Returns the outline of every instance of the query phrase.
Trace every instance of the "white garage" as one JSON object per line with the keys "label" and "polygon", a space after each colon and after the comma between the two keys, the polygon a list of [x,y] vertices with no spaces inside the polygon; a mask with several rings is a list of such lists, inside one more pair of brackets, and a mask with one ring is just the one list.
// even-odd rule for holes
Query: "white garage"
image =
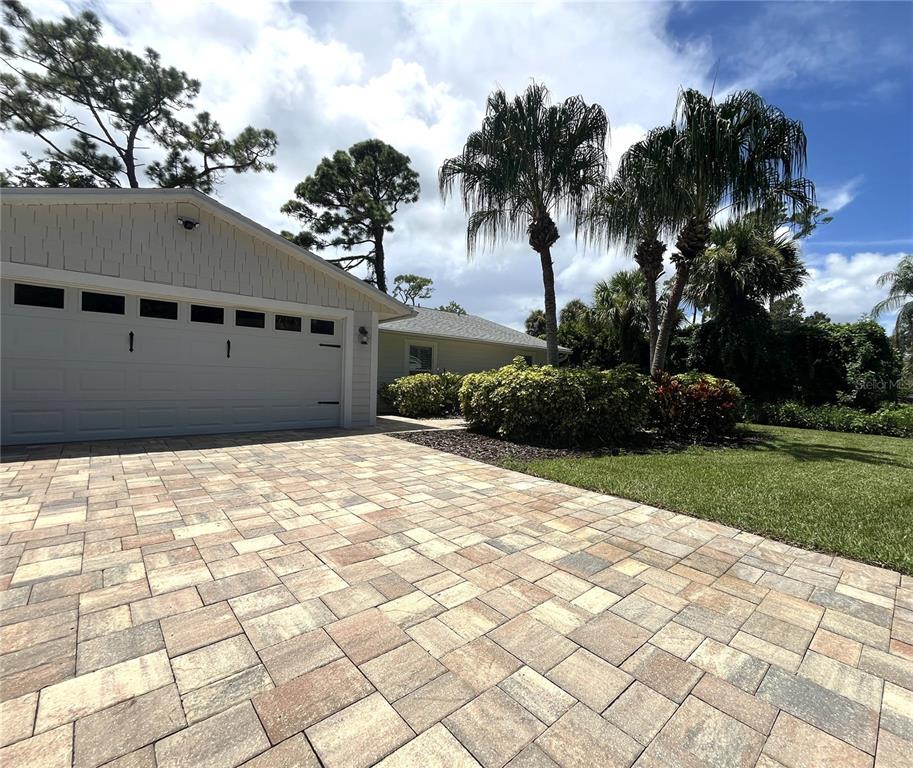
{"label": "white garage", "polygon": [[10,444],[373,424],[376,409],[377,321],[410,314],[410,310],[377,290],[201,194],[187,190],[7,190],[2,195],[3,244],[0,337],[2,392],[2,443]]}

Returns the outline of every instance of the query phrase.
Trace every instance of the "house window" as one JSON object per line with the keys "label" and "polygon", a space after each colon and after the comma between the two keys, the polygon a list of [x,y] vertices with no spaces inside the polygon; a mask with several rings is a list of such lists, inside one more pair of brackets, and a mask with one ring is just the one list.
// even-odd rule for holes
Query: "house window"
{"label": "house window", "polygon": [[235,315],[235,325],[242,327],[265,328],[265,314],[261,312],[257,312],[244,310],[236,310]]}
{"label": "house window", "polygon": [[20,305],[64,309],[64,289],[60,288],[16,283],[14,287],[14,303]]}
{"label": "house window", "polygon": [[196,322],[214,324],[224,324],[224,309],[219,307],[215,307],[203,305],[191,305],[191,321]]}
{"label": "house window", "polygon": [[176,320],[178,316],[178,304],[175,302],[161,300],[140,298],[140,316],[151,318]]}
{"label": "house window", "polygon": [[108,294],[91,292],[82,292],[81,307],[83,311],[121,315],[125,314],[125,297],[121,295]]}
{"label": "house window", "polygon": [[429,346],[409,345],[409,373],[431,372],[433,368],[433,347]]}
{"label": "house window", "polygon": [[302,321],[301,317],[282,315],[277,314],[275,318],[275,326],[276,330],[287,331],[301,332],[302,328]]}
{"label": "house window", "polygon": [[335,334],[335,325],[334,321],[315,319],[310,319],[310,331],[312,334],[331,335]]}

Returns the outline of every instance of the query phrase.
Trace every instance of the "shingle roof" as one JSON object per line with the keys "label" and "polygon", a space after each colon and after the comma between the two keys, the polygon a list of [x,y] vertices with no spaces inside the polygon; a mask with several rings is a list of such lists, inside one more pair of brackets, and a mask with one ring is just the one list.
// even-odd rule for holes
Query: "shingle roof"
{"label": "shingle roof", "polygon": [[[421,307],[415,307],[416,316],[380,322],[380,330],[385,330],[412,334],[477,341],[537,349],[546,349],[546,341],[475,315],[464,315]],[[570,352],[567,348],[561,347],[561,351]]]}

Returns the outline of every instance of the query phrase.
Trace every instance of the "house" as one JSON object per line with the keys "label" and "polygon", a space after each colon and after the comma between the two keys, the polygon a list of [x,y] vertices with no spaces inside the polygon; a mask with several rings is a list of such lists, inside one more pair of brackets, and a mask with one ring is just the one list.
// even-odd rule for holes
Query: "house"
{"label": "house", "polygon": [[[379,382],[384,384],[411,373],[434,371],[465,373],[487,370],[505,365],[518,356],[525,357],[532,364],[545,364],[547,357],[545,341],[514,329],[474,315],[464,315],[416,306],[414,316],[382,321],[379,330]],[[569,354],[571,350],[560,346],[559,351],[563,356]]]}
{"label": "house", "polygon": [[412,315],[410,308],[201,193],[179,189],[96,190],[88,189],[11,189],[1,192],[2,253],[0,257],[2,384],[0,392],[0,439],[7,444],[329,426],[369,426],[376,418],[378,322]]}

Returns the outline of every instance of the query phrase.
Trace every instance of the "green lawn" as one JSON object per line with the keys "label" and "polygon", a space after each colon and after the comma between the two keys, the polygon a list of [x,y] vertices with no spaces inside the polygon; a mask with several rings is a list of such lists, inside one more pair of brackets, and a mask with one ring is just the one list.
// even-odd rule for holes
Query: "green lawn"
{"label": "green lawn", "polygon": [[611,457],[538,460],[511,464],[511,468],[546,478],[713,520],[794,544],[893,568],[913,575],[913,440],[898,438],[750,425],[744,429],[760,437],[760,444],[734,448],[716,449],[695,447],[676,453],[630,454]]}

